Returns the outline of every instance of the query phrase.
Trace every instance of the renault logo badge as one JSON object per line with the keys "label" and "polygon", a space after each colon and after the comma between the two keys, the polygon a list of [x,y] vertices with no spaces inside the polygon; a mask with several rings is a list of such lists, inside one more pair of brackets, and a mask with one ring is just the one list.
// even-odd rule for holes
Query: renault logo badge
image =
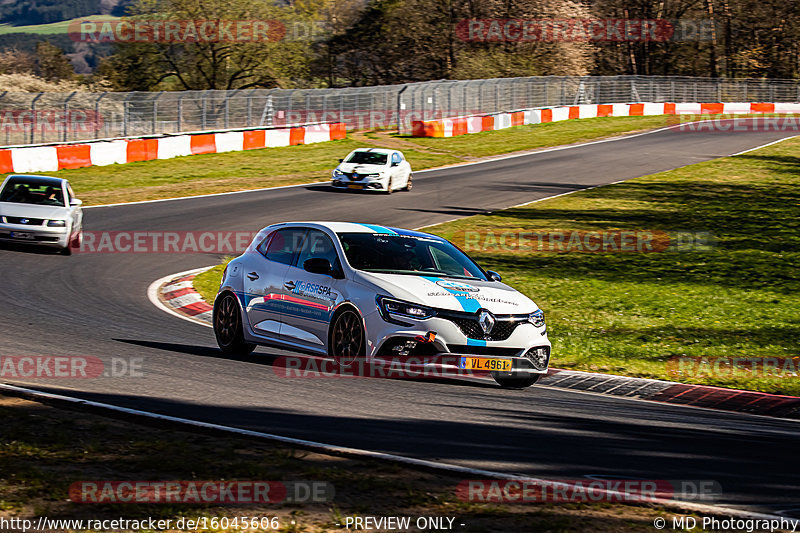
{"label": "renault logo badge", "polygon": [[496,320],[494,316],[489,311],[485,310],[481,310],[478,319],[478,321],[484,333],[485,334],[489,334],[492,330],[495,324]]}

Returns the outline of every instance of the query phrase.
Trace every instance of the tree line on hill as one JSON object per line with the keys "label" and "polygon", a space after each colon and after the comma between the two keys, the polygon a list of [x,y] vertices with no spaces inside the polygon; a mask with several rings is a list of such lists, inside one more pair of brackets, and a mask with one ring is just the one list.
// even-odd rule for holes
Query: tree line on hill
{"label": "tree line on hill", "polygon": [[[285,32],[282,38],[268,42],[119,43],[107,46],[107,56],[98,61],[92,80],[102,79],[116,90],[190,90],[262,87],[305,88],[379,85],[437,79],[466,79],[542,75],[617,75],[621,74],[791,78],[800,76],[800,3],[747,0],[299,0],[275,3],[246,0],[135,0],[127,9],[127,15],[134,19],[217,20],[279,20]],[[653,28],[648,39],[620,38],[582,39],[578,20],[586,27],[608,20],[643,20]],[[557,38],[519,38],[521,22],[568,21],[575,33],[551,33]],[[469,20],[478,25],[482,30],[470,33]]]}

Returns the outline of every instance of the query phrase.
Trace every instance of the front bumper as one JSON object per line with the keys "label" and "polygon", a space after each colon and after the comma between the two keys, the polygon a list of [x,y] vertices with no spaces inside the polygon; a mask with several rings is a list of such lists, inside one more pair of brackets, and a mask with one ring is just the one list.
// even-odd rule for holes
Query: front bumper
{"label": "front bumper", "polygon": [[69,241],[68,227],[50,227],[42,225],[33,226],[17,224],[2,223],[0,226],[0,240],[4,242],[50,246],[63,248],[66,247]]}
{"label": "front bumper", "polygon": [[346,177],[345,176],[332,178],[332,186],[336,188],[356,190],[373,191],[385,191],[387,186],[382,180],[378,179],[364,180],[354,181],[350,180]]}
{"label": "front bumper", "polygon": [[[547,372],[551,354],[551,344],[547,336],[546,326],[539,328],[528,322],[518,323],[511,333],[502,340],[485,340],[468,337],[457,323],[446,318],[434,317],[425,320],[403,319],[405,326],[388,322],[376,311],[365,317],[368,341],[367,353],[370,360],[385,362],[416,370],[439,370],[448,373],[464,374],[465,358],[472,357],[511,361],[511,371],[497,373],[503,377],[524,374],[543,374]],[[436,333],[431,343],[423,341],[431,332]],[[472,371],[471,373],[486,373],[486,371]]]}

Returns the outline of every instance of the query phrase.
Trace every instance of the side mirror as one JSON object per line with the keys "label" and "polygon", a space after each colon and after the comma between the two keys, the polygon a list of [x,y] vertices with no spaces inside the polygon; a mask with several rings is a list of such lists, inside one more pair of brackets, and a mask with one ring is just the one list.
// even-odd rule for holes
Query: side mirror
{"label": "side mirror", "polygon": [[493,281],[500,282],[502,279],[500,275],[497,272],[493,271],[487,271],[490,280]]}
{"label": "side mirror", "polygon": [[75,207],[83,205],[81,200],[76,198],[72,198],[70,201],[70,206],[71,206]]}
{"label": "side mirror", "polygon": [[303,266],[304,270],[311,273],[315,274],[328,275],[332,275],[332,267],[330,263],[327,259],[323,258],[311,258],[304,261]]}
{"label": "side mirror", "polygon": [[342,159],[337,160],[340,162],[338,163],[342,163],[344,160]]}
{"label": "side mirror", "polygon": [[391,165],[393,167],[399,166],[400,163],[398,162],[392,162]]}

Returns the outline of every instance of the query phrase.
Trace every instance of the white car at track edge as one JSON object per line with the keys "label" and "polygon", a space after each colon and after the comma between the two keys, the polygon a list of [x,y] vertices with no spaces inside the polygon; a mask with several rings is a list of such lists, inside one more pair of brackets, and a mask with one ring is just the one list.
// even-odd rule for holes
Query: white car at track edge
{"label": "white car at track edge", "polygon": [[32,175],[9,175],[0,186],[0,241],[49,247],[58,249],[62,254],[69,255],[73,248],[79,247],[82,231],[82,201],[76,198],[68,181],[62,178]]}
{"label": "white car at track edge", "polygon": [[226,355],[247,355],[259,344],[330,357],[342,368],[362,360],[375,362],[407,358],[424,367],[488,371],[502,387],[527,387],[547,372],[551,347],[542,311],[529,298],[501,282],[499,274],[484,270],[452,243],[432,234],[368,224],[336,222],[294,222],[270,225],[259,232],[244,253],[227,264],[214,305],[213,325],[218,345]]}
{"label": "white car at track edge", "polygon": [[413,185],[412,169],[402,152],[396,150],[376,148],[359,148],[348,154],[332,172],[332,186],[339,189],[345,189],[371,191],[380,191],[389,194],[396,190],[410,191]]}

